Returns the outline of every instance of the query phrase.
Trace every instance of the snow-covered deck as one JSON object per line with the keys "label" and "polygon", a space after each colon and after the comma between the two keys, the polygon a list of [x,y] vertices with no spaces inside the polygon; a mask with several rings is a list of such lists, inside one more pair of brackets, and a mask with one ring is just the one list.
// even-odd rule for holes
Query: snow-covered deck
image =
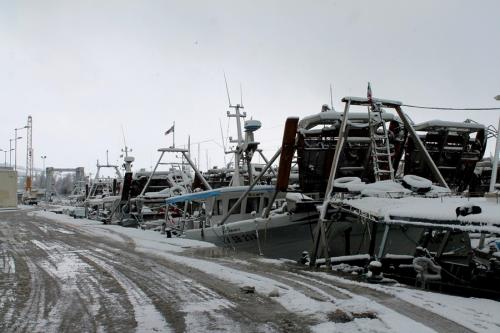
{"label": "snow-covered deck", "polygon": [[[475,230],[481,227],[488,227],[484,231],[496,232],[500,232],[500,205],[497,201],[484,198],[476,198],[456,197],[458,196],[433,198],[408,196],[400,198],[366,197],[361,197],[353,199],[345,199],[338,202],[344,205],[361,211],[388,223],[395,222],[404,222],[446,225],[473,226]],[[456,209],[459,207],[469,207],[473,205],[481,207],[481,213],[464,216],[457,216]]]}

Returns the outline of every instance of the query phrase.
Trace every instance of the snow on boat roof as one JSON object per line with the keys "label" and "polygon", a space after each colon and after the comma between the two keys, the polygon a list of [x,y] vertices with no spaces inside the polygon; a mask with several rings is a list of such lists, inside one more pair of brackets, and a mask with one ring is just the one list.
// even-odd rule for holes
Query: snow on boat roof
{"label": "snow on boat roof", "polygon": [[414,126],[415,130],[419,131],[431,129],[436,128],[442,128],[444,127],[452,129],[458,129],[465,130],[463,129],[476,130],[484,130],[485,128],[484,124],[472,123],[458,122],[438,120],[432,120],[420,123]]}
{"label": "snow on boat roof", "polygon": [[[359,97],[347,96],[343,98],[342,97],[342,102],[345,102],[350,101],[351,105],[369,105],[372,103],[368,98],[364,97]],[[372,101],[376,103],[381,103],[383,107],[384,106],[389,107],[401,106],[403,102],[393,100],[374,98],[372,98]]]}
{"label": "snow on boat roof", "polygon": [[[322,112],[315,114],[302,118],[299,122],[298,127],[302,129],[309,129],[317,125],[332,124],[338,123],[343,117],[343,113],[335,111],[329,111],[325,112]],[[367,112],[349,112],[348,117],[349,121],[363,120],[368,121],[369,117]],[[383,119],[388,121],[391,120],[399,120],[399,118],[392,113],[384,112],[382,115]]]}
{"label": "snow on boat roof", "polygon": [[[170,198],[166,200],[166,204],[170,204],[187,201],[201,200],[206,199],[212,197],[216,197],[222,194],[227,193],[235,193],[239,192],[242,193],[246,191],[250,186],[234,186],[232,187],[225,187],[211,190],[192,193],[178,196]],[[249,193],[262,192],[272,192],[276,189],[274,185],[256,185]]]}
{"label": "snow on boat roof", "polygon": [[[396,220],[401,221],[423,221],[441,223],[445,222],[451,224],[486,224],[500,228],[500,204],[495,201],[490,201],[485,198],[469,198],[456,196],[452,197],[429,198],[421,197],[386,198],[374,197],[363,197],[355,199],[347,199],[342,201],[342,203],[384,219],[386,221]],[[457,216],[456,211],[457,207],[470,206],[475,205],[481,207],[481,213],[464,216]]]}

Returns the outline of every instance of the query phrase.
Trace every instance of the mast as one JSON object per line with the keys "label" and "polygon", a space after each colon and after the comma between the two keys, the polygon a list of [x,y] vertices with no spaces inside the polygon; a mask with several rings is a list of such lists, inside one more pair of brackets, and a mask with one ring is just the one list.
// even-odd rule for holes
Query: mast
{"label": "mast", "polygon": [[[229,108],[234,109],[235,113],[231,115],[231,111],[227,110],[227,117],[232,119],[232,117],[236,118],[237,130],[237,140],[233,140],[232,137],[229,137],[229,142],[238,144],[233,151],[235,158],[234,165],[235,163],[235,170],[232,178],[231,185],[236,186],[244,185],[240,183],[242,176],[240,168],[240,162],[242,159],[242,147],[244,143],[243,138],[241,124],[241,118],[246,118],[246,112],[241,113],[240,109],[244,109],[243,104],[232,105],[229,92],[226,76],[224,72],[224,77],[225,81],[226,91],[228,99]],[[241,85],[240,88],[241,91]]]}
{"label": "mast", "polygon": [[26,167],[26,181],[25,188],[26,192],[31,193],[32,188],[33,166],[33,157],[32,136],[32,115],[28,116],[27,131],[27,144]]}
{"label": "mast", "polygon": [[246,118],[246,112],[241,113],[240,110],[244,108],[239,104],[235,105],[230,105],[228,106],[236,111],[232,115],[230,111],[227,111],[227,117],[232,118],[232,117],[236,118],[237,129],[237,133],[238,137],[237,140],[233,140],[231,136],[229,139],[230,143],[236,143],[237,145],[233,151],[235,158],[235,170],[233,175],[232,184],[234,186],[244,185],[240,183],[242,173],[240,167],[240,162],[242,158],[242,146],[244,142],[243,139],[241,124],[241,118]]}
{"label": "mast", "polygon": [[224,74],[226,85],[226,89],[228,97],[229,108],[234,109],[234,114],[227,110],[227,117],[232,118],[236,118],[237,133],[238,137],[235,141],[229,136],[229,143],[236,143],[235,149],[226,153],[234,153],[234,162],[235,168],[230,185],[233,186],[237,186],[244,185],[244,172],[245,168],[248,175],[248,184],[253,183],[252,166],[252,159],[254,154],[258,149],[259,142],[256,142],[254,136],[254,132],[261,128],[261,121],[251,119],[244,121],[244,134],[243,136],[242,119],[246,117],[246,112],[241,112],[241,109],[244,109],[241,84],[240,87],[240,104],[232,105],[229,94],[226,78]]}
{"label": "mast", "polygon": [[499,120],[499,124],[497,132],[496,139],[495,154],[492,163],[492,171],[489,190],[490,192],[494,192],[495,190],[496,183],[497,179],[497,173],[499,160],[500,148],[500,117]]}

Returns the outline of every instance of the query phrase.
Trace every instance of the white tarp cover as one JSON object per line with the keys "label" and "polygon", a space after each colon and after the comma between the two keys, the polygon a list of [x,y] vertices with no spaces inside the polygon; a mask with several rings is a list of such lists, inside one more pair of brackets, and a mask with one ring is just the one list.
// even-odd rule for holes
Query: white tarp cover
{"label": "white tarp cover", "polygon": [[[500,226],[500,203],[495,200],[489,200],[485,198],[447,197],[429,198],[411,196],[413,197],[394,198],[372,197],[363,197],[345,200],[343,202],[363,211],[382,218],[388,221],[394,219],[409,218],[416,219],[454,222],[464,224],[471,223],[487,224],[493,226]],[[456,211],[457,207],[475,205],[481,207],[481,213],[464,216],[457,216]]]}

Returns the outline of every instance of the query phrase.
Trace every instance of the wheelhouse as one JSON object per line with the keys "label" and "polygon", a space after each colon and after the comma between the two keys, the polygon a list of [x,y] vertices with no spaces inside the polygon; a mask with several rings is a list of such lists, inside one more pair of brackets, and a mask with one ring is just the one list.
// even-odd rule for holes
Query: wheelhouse
{"label": "wheelhouse", "polygon": [[[248,186],[235,186],[187,194],[170,198],[166,200],[167,206],[175,205],[193,215],[195,210],[199,211],[198,215],[207,217],[205,225],[209,226],[218,224],[222,219],[231,209],[246,190],[247,192]],[[251,190],[248,195],[232,213],[226,222],[233,222],[252,218],[254,216],[260,216],[271,200],[276,186],[258,185]],[[195,205],[191,206],[193,202]]]}

